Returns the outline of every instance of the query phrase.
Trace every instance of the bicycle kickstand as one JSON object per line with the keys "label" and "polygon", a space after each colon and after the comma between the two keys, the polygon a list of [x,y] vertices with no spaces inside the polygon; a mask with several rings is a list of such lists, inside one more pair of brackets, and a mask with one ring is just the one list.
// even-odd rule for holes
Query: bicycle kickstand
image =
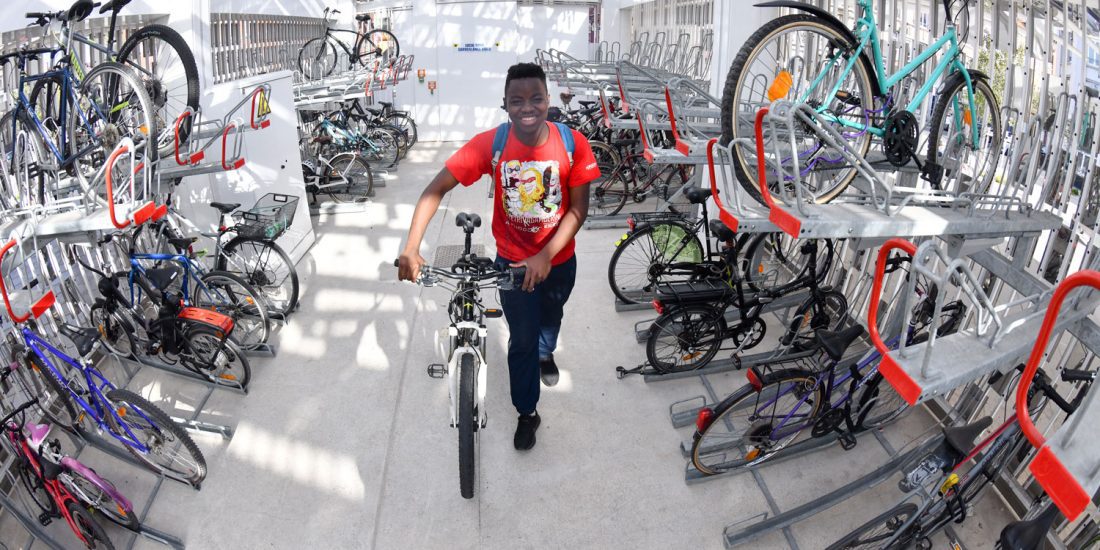
{"label": "bicycle kickstand", "polygon": [[622,366],[616,366],[616,375],[617,379],[622,379],[629,375],[634,374],[641,374],[645,367],[645,363],[634,368],[627,369]]}

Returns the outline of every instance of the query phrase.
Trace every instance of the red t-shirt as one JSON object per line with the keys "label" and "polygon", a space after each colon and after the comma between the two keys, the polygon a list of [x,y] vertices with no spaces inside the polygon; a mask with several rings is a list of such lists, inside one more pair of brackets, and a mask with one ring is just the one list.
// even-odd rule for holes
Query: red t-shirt
{"label": "red t-shirt", "polygon": [[[492,227],[499,255],[513,261],[520,261],[539,253],[552,238],[564,214],[570,206],[569,188],[585,185],[600,176],[600,172],[588,141],[582,134],[572,129],[575,146],[572,167],[558,130],[548,121],[549,136],[545,143],[537,147],[528,147],[517,138],[512,129],[498,164],[498,174],[494,175],[494,211]],[[463,186],[470,186],[492,170],[492,147],[496,128],[477,135],[448,159],[445,166]],[[551,261],[552,265],[558,265],[573,257],[575,244],[571,241]]]}

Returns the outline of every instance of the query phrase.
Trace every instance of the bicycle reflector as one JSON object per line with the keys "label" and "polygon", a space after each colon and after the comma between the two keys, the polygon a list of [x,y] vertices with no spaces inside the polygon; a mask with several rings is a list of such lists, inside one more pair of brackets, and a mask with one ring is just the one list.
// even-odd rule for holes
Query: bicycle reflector
{"label": "bicycle reflector", "polygon": [[773,102],[778,99],[786,97],[793,85],[793,79],[791,73],[785,70],[781,70],[767,90],[767,94],[769,102]]}
{"label": "bicycle reflector", "polygon": [[632,232],[635,230],[636,225],[636,221],[633,215],[629,215],[626,219],[629,231]]}
{"label": "bicycle reflector", "polygon": [[653,307],[659,315],[664,313],[664,307],[662,303],[659,299],[654,299],[651,303]]}
{"label": "bicycle reflector", "polygon": [[746,376],[749,383],[752,387],[755,392],[759,392],[762,390],[763,386],[762,380],[759,374],[755,368],[749,368],[746,372]]}
{"label": "bicycle reflector", "polygon": [[699,411],[696,422],[697,431],[702,432],[706,430],[714,419],[715,415],[714,410],[708,407],[704,407]]}

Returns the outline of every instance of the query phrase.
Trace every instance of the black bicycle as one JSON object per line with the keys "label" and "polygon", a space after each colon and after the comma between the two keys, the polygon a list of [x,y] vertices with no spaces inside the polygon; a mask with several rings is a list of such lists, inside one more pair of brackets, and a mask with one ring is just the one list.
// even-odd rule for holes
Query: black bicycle
{"label": "black bicycle", "polygon": [[[843,326],[848,310],[847,300],[841,292],[820,285],[822,277],[818,270],[818,241],[812,240],[802,244],[801,251],[808,260],[794,281],[772,289],[762,289],[750,294],[746,293],[744,280],[738,272],[734,271],[732,285],[720,279],[658,284],[659,298],[652,303],[660,315],[650,329],[646,349],[647,360],[654,369],[662,373],[689,371],[703,367],[715,357],[726,341],[733,341],[733,356],[762,342],[767,327],[762,317],[766,307],[776,299],[807,289],[810,294],[796,309],[786,333],[780,340],[781,346],[793,346],[793,350],[814,348],[814,332],[821,329],[837,330]],[[731,326],[726,318],[726,310],[732,307],[739,312],[738,320]],[[831,255],[832,241],[824,241]]]}
{"label": "black bicycle", "polygon": [[[399,40],[388,30],[372,28],[370,14],[357,14],[358,31],[351,31],[331,28],[330,16],[341,12],[331,8],[325,8],[323,17],[324,21],[324,34],[306,42],[298,56],[298,67],[300,72],[308,78],[319,78],[331,74],[337,65],[338,47],[346,54],[348,61],[347,69],[353,69],[357,64],[365,67],[369,63],[377,60],[385,64],[399,57]],[[354,46],[350,48],[347,43],[340,39],[337,33],[351,34],[355,36]]]}

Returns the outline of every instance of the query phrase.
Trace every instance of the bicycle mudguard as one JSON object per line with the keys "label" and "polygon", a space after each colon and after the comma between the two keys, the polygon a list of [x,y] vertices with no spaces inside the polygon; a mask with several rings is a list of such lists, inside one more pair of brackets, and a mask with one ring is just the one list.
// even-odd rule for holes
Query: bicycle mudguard
{"label": "bicycle mudguard", "polygon": [[[944,82],[942,90],[943,88],[945,90],[959,82],[964,81],[964,77],[961,71],[955,71],[948,76]],[[990,82],[990,78],[984,71],[968,68],[966,69],[970,76],[972,82],[981,80],[982,81]]]}
{"label": "bicycle mudguard", "polygon": [[181,321],[207,326],[219,332],[222,338],[228,336],[233,328],[234,322],[230,317],[216,311],[195,307],[184,307],[177,316]]}
{"label": "bicycle mudguard", "polygon": [[127,513],[131,513],[133,509],[132,505],[128,499],[123,495],[108,481],[103,479],[99,476],[90,468],[69,456],[66,456],[61,459],[61,466],[78,473],[112,498],[117,503],[121,505]]}
{"label": "bicycle mudguard", "polygon": [[[846,36],[854,47],[859,44],[859,40],[854,33],[835,16],[827,11],[821,8],[808,3],[794,0],[775,0],[753,4],[756,7],[785,7],[803,11],[820,18],[827,24]],[[864,66],[871,82],[872,93],[877,97],[883,97],[877,71],[865,51],[860,53],[860,61]]]}

